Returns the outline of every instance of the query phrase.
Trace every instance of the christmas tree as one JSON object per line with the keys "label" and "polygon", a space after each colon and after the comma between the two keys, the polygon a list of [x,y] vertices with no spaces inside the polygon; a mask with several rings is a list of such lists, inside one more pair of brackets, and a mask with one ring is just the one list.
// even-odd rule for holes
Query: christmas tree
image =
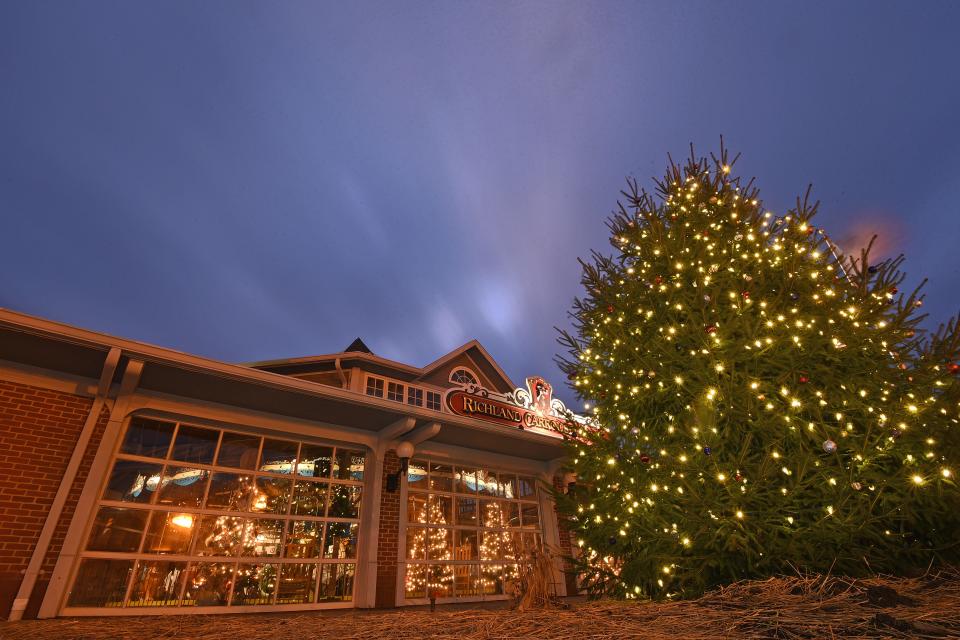
{"label": "christmas tree", "polygon": [[812,221],[818,206],[804,196],[791,211],[778,216],[764,209],[753,186],[733,177],[726,150],[718,156],[671,164],[652,195],[629,180],[624,202],[608,221],[614,253],[582,261],[585,296],[574,303],[572,332],[562,332],[560,340],[571,354],[558,360],[597,426],[570,426],[568,446],[577,486],[558,499],[580,548],[578,565],[588,591],[630,597],[690,597],[714,585],[745,578],[805,570],[851,574],[913,571],[932,562],[960,561],[960,494],[956,483],[958,442],[957,358],[960,341],[956,318],[934,332],[923,329],[920,289],[903,294],[902,257],[872,262],[869,247],[847,258]]}

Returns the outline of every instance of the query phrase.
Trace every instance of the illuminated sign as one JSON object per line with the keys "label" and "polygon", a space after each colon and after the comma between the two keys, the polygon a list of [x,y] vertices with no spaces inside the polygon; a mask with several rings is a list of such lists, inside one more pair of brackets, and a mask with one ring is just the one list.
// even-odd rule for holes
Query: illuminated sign
{"label": "illuminated sign", "polygon": [[567,424],[568,412],[560,400],[552,398],[552,387],[541,376],[527,378],[527,389],[516,389],[513,393],[500,395],[472,385],[465,389],[453,390],[447,394],[447,405],[453,413],[461,416],[476,418],[490,422],[559,437]]}

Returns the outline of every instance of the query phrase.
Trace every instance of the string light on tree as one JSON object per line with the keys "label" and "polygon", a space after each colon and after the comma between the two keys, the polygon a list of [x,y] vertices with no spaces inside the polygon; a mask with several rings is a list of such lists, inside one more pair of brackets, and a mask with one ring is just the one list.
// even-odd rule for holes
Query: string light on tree
{"label": "string light on tree", "polygon": [[652,195],[630,180],[626,201],[610,219],[612,256],[597,255],[582,268],[586,296],[574,302],[575,331],[560,336],[571,355],[560,364],[600,427],[570,426],[571,465],[580,479],[574,492],[557,498],[581,546],[580,565],[589,591],[625,596],[687,597],[717,584],[801,568],[857,575],[870,571],[902,572],[936,561],[959,562],[960,498],[954,472],[960,450],[960,363],[960,333],[955,319],[932,333],[921,326],[920,290],[905,291],[902,258],[873,261],[869,247],[847,258],[812,221],[818,207],[805,196],[783,216],[765,211],[752,184],[744,184],[732,174],[733,161],[722,148],[719,157],[672,164]]}

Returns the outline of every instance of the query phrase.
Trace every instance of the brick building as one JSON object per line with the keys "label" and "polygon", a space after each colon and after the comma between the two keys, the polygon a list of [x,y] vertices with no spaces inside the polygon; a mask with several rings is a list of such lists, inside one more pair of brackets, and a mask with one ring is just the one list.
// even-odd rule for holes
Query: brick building
{"label": "brick building", "polygon": [[[0,618],[268,611],[355,607],[389,607],[426,603],[431,594],[440,602],[506,599],[520,556],[545,544],[569,552],[569,540],[559,523],[548,487],[561,487],[562,441],[553,429],[564,409],[543,378],[527,378],[527,389],[519,389],[476,340],[421,368],[375,356],[359,338],[342,353],[240,365],[220,362],[0,309]],[[574,586],[558,564],[554,577],[558,596]]]}

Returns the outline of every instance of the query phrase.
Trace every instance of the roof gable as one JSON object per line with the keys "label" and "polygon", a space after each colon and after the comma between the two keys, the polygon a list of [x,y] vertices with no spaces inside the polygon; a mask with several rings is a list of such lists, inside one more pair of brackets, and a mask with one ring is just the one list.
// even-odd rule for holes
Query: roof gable
{"label": "roof gable", "polygon": [[461,364],[473,370],[492,385],[492,390],[502,393],[507,393],[512,391],[517,387],[490,355],[477,340],[472,340],[424,367],[418,379],[423,380],[435,377],[439,374],[443,376],[444,382],[449,374],[447,370]]}

